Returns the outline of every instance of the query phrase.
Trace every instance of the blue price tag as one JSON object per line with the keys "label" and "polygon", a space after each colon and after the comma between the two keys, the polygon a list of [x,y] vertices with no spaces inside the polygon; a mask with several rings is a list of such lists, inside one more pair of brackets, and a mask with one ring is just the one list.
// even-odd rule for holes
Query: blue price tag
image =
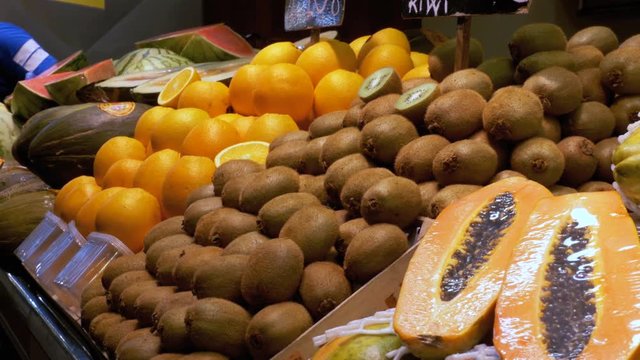
{"label": "blue price tag", "polygon": [[345,9],[345,0],[286,0],[285,7],[285,31],[292,31],[340,26],[343,21]]}

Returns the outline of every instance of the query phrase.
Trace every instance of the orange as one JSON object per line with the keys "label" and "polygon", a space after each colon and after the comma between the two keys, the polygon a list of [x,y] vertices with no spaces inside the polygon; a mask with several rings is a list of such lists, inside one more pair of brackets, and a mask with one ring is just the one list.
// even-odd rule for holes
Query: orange
{"label": "orange", "polygon": [[114,163],[108,170],[103,179],[102,185],[104,188],[119,187],[124,187],[128,188],[133,187],[133,181],[136,174],[143,161],[135,159],[121,159]]}
{"label": "orange", "polygon": [[358,64],[360,64],[368,54],[372,50],[378,46],[386,44],[390,44],[398,46],[404,49],[408,54],[410,51],[410,44],[406,35],[400,30],[393,28],[386,28],[378,31],[371,36],[361,47],[357,58]]}
{"label": "orange", "polygon": [[269,143],[260,141],[247,141],[229,147],[221,151],[215,158],[214,162],[216,167],[219,167],[226,162],[232,160],[237,160],[241,159],[250,160],[260,164],[265,164],[269,149]]}
{"label": "orange", "polygon": [[349,109],[352,102],[358,95],[358,91],[363,81],[362,76],[354,72],[339,69],[331,72],[323,77],[317,85],[314,91],[314,106],[315,116],[319,116],[334,111]]}
{"label": "orange", "polygon": [[259,51],[254,57],[251,62],[251,64],[273,65],[279,63],[295,63],[302,51],[295,46],[292,42],[285,41],[283,42],[277,42],[269,45]]}
{"label": "orange", "polygon": [[213,160],[218,153],[225,148],[241,141],[240,136],[233,125],[219,119],[208,119],[203,122],[192,129],[183,141],[181,153],[185,155],[191,155],[206,156]]}
{"label": "orange", "polygon": [[146,156],[146,150],[144,145],[136,139],[124,136],[116,136],[106,141],[97,152],[94,160],[93,171],[97,185],[103,185],[103,179],[107,172],[114,163],[122,159],[128,159],[143,160]]}
{"label": "orange", "polygon": [[212,117],[226,113],[227,109],[229,106],[229,90],[227,86],[220,82],[195,81],[187,86],[180,95],[177,107],[180,108],[197,108],[207,111],[210,117]]}
{"label": "orange", "polygon": [[372,36],[368,35],[365,35],[356,39],[349,43],[349,45],[352,49],[357,58],[360,51],[365,42]]}
{"label": "orange", "polygon": [[60,216],[61,212],[61,206],[63,203],[62,199],[78,185],[85,183],[89,183],[97,185],[94,177],[88,176],[83,175],[75,178],[66,183],[57,193],[54,203],[54,207],[53,211],[56,215]]}
{"label": "orange", "polygon": [[385,44],[376,47],[369,52],[362,62],[359,68],[359,73],[365,78],[377,70],[384,67],[393,67],[400,77],[401,77],[414,67],[409,52],[399,46],[391,44]]}
{"label": "orange", "polygon": [[95,229],[100,232],[112,235],[118,238],[134,252],[142,251],[144,235],[155,225],[161,221],[160,205],[158,201],[155,197],[144,190],[139,188],[131,188],[121,190],[112,196],[97,212],[95,219]]}
{"label": "orange", "polygon": [[430,76],[429,66],[427,65],[420,65],[408,71],[402,78],[402,80],[406,80],[416,78],[429,78]]}
{"label": "orange", "polygon": [[296,64],[306,71],[309,75],[314,85],[318,83],[320,79],[330,72],[337,69],[344,69],[350,71],[355,71],[357,66],[356,63],[356,56],[353,50],[347,43],[335,40],[325,40],[314,44],[304,50],[298,59]]}
{"label": "orange", "polygon": [[82,183],[77,185],[60,200],[61,202],[59,207],[60,211],[60,216],[64,221],[69,222],[75,219],[77,213],[84,204],[95,194],[99,192],[102,188],[94,183],[88,182],[86,183]]}
{"label": "orange", "polygon": [[173,108],[158,106],[156,106],[146,111],[145,111],[139,119],[136,125],[134,134],[134,138],[141,142],[145,147],[149,145],[152,130],[161,119],[168,113],[174,110]]}
{"label": "orange", "polygon": [[423,53],[419,52],[411,51],[410,56],[414,65],[414,67],[417,67],[423,65],[428,65],[428,54]]}
{"label": "orange", "polygon": [[197,71],[192,67],[186,67],[172,77],[159,94],[157,102],[160,105],[175,108],[178,104],[180,95],[188,85],[201,79]]}
{"label": "orange", "polygon": [[180,158],[180,154],[176,151],[171,149],[164,149],[150,155],[142,164],[139,168],[133,181],[133,186],[141,188],[145,190],[156,197],[160,203],[162,201],[162,188],[166,175],[170,171]]}
{"label": "orange", "polygon": [[246,139],[246,134],[250,126],[252,125],[256,118],[255,116],[241,116],[241,117],[234,119],[231,123],[235,128],[239,135],[242,140]]}
{"label": "orange", "polygon": [[313,96],[314,86],[309,76],[301,67],[291,64],[283,63],[270,66],[266,69],[264,76],[256,86],[254,97],[254,101],[255,109],[259,115],[267,113],[273,113],[288,114],[296,121],[303,121],[312,109],[313,103]]}
{"label": "orange", "polygon": [[168,172],[163,185],[162,200],[163,213],[168,217],[183,215],[186,208],[186,200],[192,191],[201,186],[211,183],[215,168],[214,162],[210,158],[201,156],[182,156],[176,163],[170,171]]}
{"label": "orange", "polygon": [[153,128],[151,136],[151,147],[154,152],[167,148],[179,151],[186,136],[192,128],[210,117],[205,110],[193,108],[182,108],[169,113],[163,117],[159,123]]}
{"label": "orange", "polygon": [[236,119],[242,117],[242,115],[235,113],[227,113],[223,114],[215,116],[216,119],[218,119],[231,123]]}
{"label": "orange", "polygon": [[257,115],[254,104],[254,94],[257,84],[261,82],[264,74],[269,66],[265,65],[245,65],[240,67],[231,80],[229,87],[230,102],[234,112],[244,115]]}
{"label": "orange", "polygon": [[124,189],[123,187],[114,187],[107,189],[105,189],[93,195],[78,211],[75,219],[77,228],[82,235],[86,237],[92,232],[95,231],[95,218],[98,211],[110,198],[118,192]]}
{"label": "orange", "polygon": [[289,132],[299,130],[298,126],[291,116],[284,114],[276,114],[268,113],[261,116],[257,117],[248,129],[245,138],[248,141],[263,141],[269,143],[279,136]]}

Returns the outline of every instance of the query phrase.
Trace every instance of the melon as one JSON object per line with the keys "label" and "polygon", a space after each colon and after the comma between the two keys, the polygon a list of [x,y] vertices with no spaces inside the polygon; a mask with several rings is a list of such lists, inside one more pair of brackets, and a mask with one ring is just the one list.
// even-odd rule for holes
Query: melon
{"label": "melon", "polygon": [[61,61],[58,62],[54,65],[40,74],[39,76],[45,76],[57,73],[65,72],[70,71],[76,71],[85,67],[89,65],[86,56],[81,49],[79,50],[69,56]]}
{"label": "melon", "polygon": [[76,94],[77,91],[90,84],[110,78],[115,76],[115,68],[112,60],[108,59],[78,71],[64,73],[64,75],[45,83],[45,87],[52,99],[59,105],[71,105],[81,103]]}
{"label": "melon", "polygon": [[0,103],[0,159],[7,160],[12,159],[11,148],[13,143],[19,134],[19,130],[13,120],[11,113]]}
{"label": "melon", "polygon": [[170,50],[197,63],[205,62],[226,60],[243,57],[250,57],[255,54],[250,44],[241,36],[226,25],[221,23],[207,26],[188,29],[158,36],[135,43],[138,48],[162,48]]}
{"label": "melon", "polygon": [[171,50],[158,48],[143,48],[128,53],[115,62],[116,71],[118,75],[128,74],[169,69],[194,64],[190,60],[177,54]]}
{"label": "melon", "polygon": [[23,124],[32,116],[42,110],[55,106],[56,104],[45,87],[46,83],[61,79],[74,72],[64,72],[35,77],[35,78],[19,81],[13,91],[11,102],[11,112],[18,123]]}

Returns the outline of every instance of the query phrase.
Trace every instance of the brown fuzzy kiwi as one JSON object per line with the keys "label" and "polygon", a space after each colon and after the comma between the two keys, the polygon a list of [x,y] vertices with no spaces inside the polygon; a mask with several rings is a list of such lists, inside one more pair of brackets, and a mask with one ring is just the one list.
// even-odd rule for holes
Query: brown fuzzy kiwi
{"label": "brown fuzzy kiwi", "polygon": [[639,69],[640,59],[640,48],[632,47],[626,47],[612,51],[606,55],[600,64],[600,69],[602,73],[602,81],[605,86],[619,95],[631,95],[640,94],[640,73]]}
{"label": "brown fuzzy kiwi", "polygon": [[382,179],[368,189],[362,197],[361,204],[361,210],[362,216],[369,224],[382,223],[389,223],[404,228],[414,222],[421,211],[422,207],[422,202],[418,185],[414,182],[408,179],[401,177],[395,176]]}
{"label": "brown fuzzy kiwi", "polygon": [[580,78],[573,72],[561,67],[554,66],[545,69],[531,76],[524,82],[523,89],[530,91],[538,96],[543,106],[545,113],[553,116],[562,115],[573,111],[581,104],[583,97],[583,91]]}
{"label": "brown fuzzy kiwi", "polygon": [[[240,209],[244,212],[251,214],[257,214],[261,207],[270,200],[279,195],[287,193],[296,192],[299,190],[299,175],[295,170],[282,166],[277,166],[268,169],[258,175],[254,180],[251,185],[243,188],[240,197]],[[227,243],[232,240],[231,238]]]}
{"label": "brown fuzzy kiwi", "polygon": [[128,287],[143,281],[154,280],[151,274],[150,274],[145,270],[134,270],[122,274],[115,278],[110,285],[106,294],[106,300],[112,310],[117,311],[119,310],[120,300],[120,296],[124,291]]}
{"label": "brown fuzzy kiwi", "polygon": [[413,140],[418,138],[419,135],[413,123],[403,116],[399,115],[389,115],[379,117],[365,125],[362,130],[362,135],[360,141],[360,151],[368,157],[378,163],[386,165],[393,165],[396,157],[401,148]]}
{"label": "brown fuzzy kiwi", "polygon": [[121,340],[128,334],[134,331],[139,328],[138,320],[125,320],[111,327],[105,334],[103,342],[103,348],[111,358],[115,358],[116,349]]}
{"label": "brown fuzzy kiwi", "polygon": [[363,169],[373,167],[372,163],[363,155],[359,153],[355,154],[352,154],[340,159],[334,163],[328,168],[324,178],[324,185],[330,204],[339,204],[340,194],[342,188],[350,176]]}
{"label": "brown fuzzy kiwi", "polygon": [[529,179],[536,181],[548,187],[556,183],[561,177],[564,171],[565,165],[564,156],[562,152],[554,142],[548,139],[540,137],[534,137],[518,144],[514,149],[511,156],[511,169],[520,172]]}
{"label": "brown fuzzy kiwi", "polygon": [[497,171],[505,169],[509,167],[511,149],[508,143],[504,141],[494,140],[485,130],[480,130],[469,137],[469,139],[482,142],[488,145],[496,152],[498,160],[498,166]]}
{"label": "brown fuzzy kiwi", "polygon": [[529,56],[535,53],[543,51],[564,50],[567,43],[567,39],[563,29],[554,24],[548,23],[532,23],[520,27],[513,33],[508,46],[511,55],[516,63]]}
{"label": "brown fuzzy kiwi", "polygon": [[578,192],[590,192],[611,191],[615,191],[615,188],[613,187],[611,183],[602,181],[589,181],[584,183],[580,186],[577,189]]}
{"label": "brown fuzzy kiwi", "polygon": [[436,155],[433,160],[433,175],[440,185],[444,186],[452,184],[466,184],[485,185],[496,174],[498,166],[498,161],[496,152],[488,145],[479,141],[469,140],[461,140],[445,146]]}
{"label": "brown fuzzy kiwi", "polygon": [[[454,68],[456,49],[456,38],[450,39],[438,45],[430,52],[428,62],[431,78],[438,81],[442,81],[446,76],[454,72]],[[482,45],[478,40],[471,38],[469,44],[469,67],[476,67],[483,61],[484,53]]]}
{"label": "brown fuzzy kiwi", "polygon": [[228,360],[230,359],[226,356],[216,352],[192,352],[181,357],[180,360]]}
{"label": "brown fuzzy kiwi", "polygon": [[490,181],[490,183],[498,182],[499,181],[508,178],[515,177],[519,177],[526,178],[526,176],[519,172],[512,170],[505,170],[498,172]]}
{"label": "brown fuzzy kiwi", "polygon": [[534,136],[539,133],[544,113],[543,106],[538,97],[533,93],[529,91],[515,87],[506,87],[499,90],[488,102],[483,111],[483,128],[490,134],[492,138],[497,140],[520,141]]}
{"label": "brown fuzzy kiwi", "polygon": [[313,139],[307,143],[305,147],[301,149],[300,160],[298,166],[298,171],[302,174],[319,175],[324,173],[325,169],[321,161],[321,154],[322,148],[328,137],[326,136]]}
{"label": "brown fuzzy kiwi", "polygon": [[210,297],[223,298],[240,304],[243,300],[241,290],[241,280],[243,275],[247,268],[249,255],[239,255],[228,255],[221,257],[215,261],[205,265],[195,273],[193,288],[193,293],[200,299]]}
{"label": "brown fuzzy kiwi", "polygon": [[[150,360],[179,360],[183,359],[184,355],[185,354],[173,353],[162,353],[151,358]],[[223,359],[228,360],[227,358],[223,358]]]}
{"label": "brown fuzzy kiwi", "polygon": [[613,94],[601,84],[601,73],[600,69],[596,67],[597,68],[589,68],[578,71],[577,74],[582,84],[583,92],[583,102],[590,101],[596,101],[606,105],[609,104]]}
{"label": "brown fuzzy kiwi", "polygon": [[369,280],[386,268],[398,258],[407,250],[409,246],[407,236],[399,227],[391,224],[375,224],[364,229],[355,235],[348,247],[345,255],[344,266],[346,276],[352,281],[358,283],[363,283]]}
{"label": "brown fuzzy kiwi", "polygon": [[504,57],[496,57],[488,59],[478,66],[477,69],[488,75],[492,82],[494,91],[501,88],[514,84],[513,75],[515,71],[515,64],[511,57],[502,56]]}
{"label": "brown fuzzy kiwi", "polygon": [[379,117],[386,115],[396,114],[398,112],[395,107],[395,105],[400,98],[400,94],[389,94],[380,97],[376,99],[369,102],[364,106],[362,115],[358,124],[358,128],[363,128],[365,125]]}
{"label": "brown fuzzy kiwi", "polygon": [[536,135],[542,137],[552,140],[556,143],[561,140],[562,134],[561,126],[560,122],[557,118],[546,115],[545,114],[542,124],[540,133]]}
{"label": "brown fuzzy kiwi", "polygon": [[194,304],[197,300],[196,296],[190,291],[184,291],[180,292],[177,292],[170,295],[157,304],[153,312],[152,317],[153,329],[156,330],[159,319],[163,316],[165,312],[171,309]]}
{"label": "brown fuzzy kiwi", "polygon": [[428,217],[435,219],[440,213],[443,210],[449,205],[455,201],[464,197],[482,188],[477,185],[454,184],[442,188],[433,196],[427,208],[428,210]]}
{"label": "brown fuzzy kiwi", "polygon": [[565,167],[559,183],[572,187],[577,187],[591,179],[597,168],[598,161],[594,154],[595,144],[586,138],[578,136],[570,136],[561,140],[557,145],[565,157]]}
{"label": "brown fuzzy kiwi", "polygon": [[437,84],[431,83],[426,83],[407,91],[400,96],[395,105],[397,112],[411,121],[418,130],[423,130],[424,126],[424,117],[427,109],[430,105],[440,94],[440,90]]}
{"label": "brown fuzzy kiwi", "polygon": [[145,265],[146,255],[141,252],[134,255],[124,255],[116,258],[107,265],[102,273],[101,282],[104,289],[108,289],[113,279],[125,272],[137,270],[145,270]]}
{"label": "brown fuzzy kiwi", "polygon": [[304,130],[298,130],[296,131],[288,132],[275,138],[269,145],[269,152],[288,142],[293,141],[308,141],[310,137],[309,132]]}
{"label": "brown fuzzy kiwi", "polygon": [[139,329],[139,335],[127,338],[123,338],[116,350],[116,358],[120,360],[140,360],[149,359],[161,353],[161,341],[160,337],[154,334],[148,329]]}
{"label": "brown fuzzy kiwi", "polygon": [[185,249],[193,247],[196,248],[200,248],[203,246],[196,244],[191,244],[189,245],[183,246],[176,248],[171,249],[166,251],[161,255],[156,263],[156,271],[155,276],[157,280],[159,285],[175,285],[175,280],[173,276],[173,272],[177,261],[185,250]]}
{"label": "brown fuzzy kiwi", "polygon": [[429,209],[429,205],[431,201],[435,195],[441,189],[437,181],[429,181],[418,184],[420,191],[422,202],[422,208],[419,216],[429,217],[430,212]]}
{"label": "brown fuzzy kiwi", "polygon": [[357,128],[351,127],[347,127],[329,136],[323,145],[320,154],[320,162],[325,170],[336,161],[351,154],[359,153],[360,151],[359,145],[361,137],[361,131]]}
{"label": "brown fuzzy kiwi", "polygon": [[615,127],[615,118],[612,111],[605,105],[598,102],[593,101],[583,103],[562,122],[562,127],[563,137],[574,136],[582,136],[590,140],[595,143],[612,135]]}
{"label": "brown fuzzy kiwi", "polygon": [[315,320],[322,318],[351,295],[351,286],[342,268],[334,263],[321,261],[312,263],[305,267],[302,278],[299,291],[304,305]]}
{"label": "brown fuzzy kiwi", "polygon": [[214,187],[215,196],[221,196],[224,186],[229,180],[234,179],[246,174],[259,172],[264,170],[265,166],[250,160],[240,159],[238,160],[231,160],[226,162],[216,169],[212,180]]}
{"label": "brown fuzzy kiwi", "polygon": [[269,238],[257,231],[253,231],[239,236],[230,243],[224,249],[221,255],[225,256],[230,255],[249,255],[261,244],[269,240]]}
{"label": "brown fuzzy kiwi", "polygon": [[379,168],[369,168],[361,170],[355,173],[348,178],[343,187],[340,194],[340,200],[344,208],[353,216],[360,216],[360,207],[363,194],[372,186],[380,180],[388,177],[395,176],[392,172],[384,168]]}
{"label": "brown fuzzy kiwi", "polygon": [[301,153],[308,143],[306,140],[297,140],[295,141],[290,141],[285,143],[268,153],[266,160],[266,167],[271,168],[277,166],[285,166],[294,169],[298,172],[301,160]]}
{"label": "brown fuzzy kiwi", "polygon": [[596,144],[594,150],[594,155],[598,161],[598,165],[595,174],[594,178],[603,181],[610,183],[614,182],[613,173],[611,168],[612,162],[612,157],[613,153],[618,146],[619,145],[617,137],[612,137],[601,140]]}
{"label": "brown fuzzy kiwi", "polygon": [[610,109],[613,113],[615,118],[615,125],[614,134],[619,135],[624,134],[627,130],[628,125],[632,124],[640,120],[640,96],[623,96],[617,98],[610,107]]}
{"label": "brown fuzzy kiwi", "polygon": [[135,302],[138,296],[148,289],[153,288],[158,286],[158,283],[154,280],[147,280],[145,281],[136,282],[134,286],[129,286],[121,293],[120,298],[120,303],[118,307],[118,312],[127,318],[131,319],[135,318]]}
{"label": "brown fuzzy kiwi", "polygon": [[[248,263],[241,280],[241,291],[243,299],[253,306],[262,306],[289,300],[296,294],[302,276],[304,265],[304,255],[301,249],[293,240],[285,238],[278,238],[269,241],[259,246],[254,253],[249,256]],[[278,286],[272,286],[277,282]]]}
{"label": "brown fuzzy kiwi", "polygon": [[299,191],[305,193],[309,193],[315,196],[324,205],[329,204],[329,198],[326,190],[324,186],[325,180],[325,175],[311,176],[313,175],[300,175],[300,187]]}
{"label": "brown fuzzy kiwi", "polygon": [[284,302],[282,303],[270,305],[256,313],[249,323],[246,331],[245,340],[253,359],[269,359],[277,354],[313,325],[313,320],[303,305],[293,302]]}
{"label": "brown fuzzy kiwi", "polygon": [[574,34],[567,42],[567,49],[571,49],[580,46],[587,45],[591,45],[599,49],[604,55],[618,48],[619,42],[616,34],[610,28],[603,26],[591,26],[582,29]]}
{"label": "brown fuzzy kiwi", "polygon": [[630,47],[640,47],[640,34],[635,34],[637,35],[633,35],[628,38],[622,43],[621,43],[619,47],[621,48]]}
{"label": "brown fuzzy kiwi", "polygon": [[217,223],[219,219],[224,219],[231,215],[240,212],[234,208],[222,207],[214,210],[202,216],[197,222],[194,234],[194,239],[195,243],[202,245],[213,245],[210,241],[209,235],[213,226]]}
{"label": "brown fuzzy kiwi", "polygon": [[451,91],[441,96],[430,105],[425,114],[424,121],[429,132],[433,134],[438,134],[451,141],[463,140],[482,128],[482,117],[483,111],[487,103],[483,97],[478,93],[472,90],[465,89]]}
{"label": "brown fuzzy kiwi", "polygon": [[581,70],[591,68],[597,68],[604,57],[604,55],[599,49],[594,46],[590,45],[585,45],[581,46],[577,46],[573,48],[567,50],[573,57],[576,64],[576,70],[580,71]]}
{"label": "brown fuzzy kiwi", "polygon": [[168,236],[173,235],[181,234],[185,234],[182,226],[184,219],[183,215],[179,215],[167,219],[157,224],[149,230],[145,236],[144,241],[144,252],[146,253],[153,244],[159,240]]}
{"label": "brown fuzzy kiwi", "polygon": [[545,51],[543,52],[538,52],[531,55],[519,62],[514,73],[514,78],[515,82],[520,84],[527,80],[531,76],[547,68],[557,66],[565,68],[571,71],[576,71],[576,65],[573,55],[565,51]]}
{"label": "brown fuzzy kiwi", "polygon": [[437,85],[438,83],[437,81],[431,78],[409,78],[411,79],[403,80],[402,83],[402,91],[401,93],[403,94],[410,90],[415,88],[416,87],[424,84],[429,83]]}
{"label": "brown fuzzy kiwi", "polygon": [[191,342],[196,350],[210,351],[219,352],[232,358],[242,358],[248,353],[244,342],[244,338],[251,316],[244,308],[230,301],[216,298],[199,299],[197,302],[188,308],[185,319],[188,334]]}
{"label": "brown fuzzy kiwi", "polygon": [[183,227],[184,230],[188,235],[193,236],[195,232],[195,229],[199,219],[204,215],[216,209],[223,207],[221,197],[210,197],[202,199],[196,201],[187,207],[184,214]]}
{"label": "brown fuzzy kiwi", "polygon": [[455,90],[464,89],[472,90],[480,94],[487,101],[493,93],[493,85],[490,77],[483,72],[476,69],[471,68],[454,72],[446,77],[439,85],[442,95]]}
{"label": "brown fuzzy kiwi", "polygon": [[347,111],[344,117],[343,122],[343,128],[352,127],[358,127],[359,122],[362,116],[365,103],[360,103],[351,106]]}
{"label": "brown fuzzy kiwi", "polygon": [[263,206],[258,213],[257,220],[257,225],[260,232],[270,237],[277,237],[282,227],[293,213],[304,207],[314,205],[321,205],[320,201],[314,196],[308,193],[288,193],[276,197],[272,199]]}
{"label": "brown fuzzy kiwi", "polygon": [[82,291],[81,295],[81,299],[80,306],[82,307],[90,300],[95,297],[105,295],[106,291],[102,284],[100,276],[98,276],[91,281],[86,285]]}
{"label": "brown fuzzy kiwi", "polygon": [[258,230],[257,217],[254,215],[242,212],[235,212],[220,218],[219,221],[216,221],[211,228],[207,238],[207,244],[209,244],[223,248],[240,235]]}
{"label": "brown fuzzy kiwi", "polygon": [[370,226],[363,218],[357,218],[348,221],[343,224],[339,226],[339,236],[334,245],[338,253],[343,257],[347,249],[349,244],[354,236],[363,229]]}
{"label": "brown fuzzy kiwi", "polygon": [[197,201],[202,199],[214,197],[215,196],[214,191],[214,187],[212,183],[209,183],[198,188],[191,192],[187,198],[186,203],[187,201],[187,207]]}
{"label": "brown fuzzy kiwi", "polygon": [[182,291],[191,290],[192,286],[193,278],[197,270],[208,263],[217,261],[224,249],[214,246],[206,246],[199,248],[185,249],[180,257],[177,261],[173,271],[173,277],[178,289]]}
{"label": "brown fuzzy kiwi", "polygon": [[186,313],[189,305],[183,306],[167,310],[159,320],[156,329],[161,341],[162,350],[170,352],[189,352],[191,345],[185,322]]}
{"label": "brown fuzzy kiwi", "polygon": [[339,226],[349,220],[351,217],[347,210],[343,209],[339,209],[341,210],[335,210],[334,212],[338,225]]}
{"label": "brown fuzzy kiwi", "polygon": [[247,186],[251,186],[255,180],[259,177],[262,172],[257,172],[253,173],[250,173],[238,176],[238,177],[230,179],[225,185],[222,191],[221,196],[222,202],[225,207],[230,208],[236,209],[240,210],[240,196],[243,189]]}
{"label": "brown fuzzy kiwi", "polygon": [[548,187],[548,188],[554,196],[558,196],[577,193],[577,189],[557,184]]}
{"label": "brown fuzzy kiwi", "polygon": [[193,238],[185,234],[179,234],[177,235],[172,235],[164,238],[158,241],[148,250],[146,260],[146,270],[151,274],[155,275],[157,261],[164,252],[170,249],[184,246],[192,244],[195,240]]}
{"label": "brown fuzzy kiwi", "polygon": [[90,300],[82,307],[81,312],[81,324],[83,328],[87,329],[94,318],[103,313],[109,312],[110,308],[107,302],[107,299],[105,295],[95,297]]}
{"label": "brown fuzzy kiwi", "polygon": [[373,101],[375,99],[388,94],[399,94],[402,90],[402,85],[400,77],[392,67],[383,67],[369,75],[363,82],[358,92],[358,96],[362,101],[367,102]]}
{"label": "brown fuzzy kiwi", "polygon": [[347,110],[340,110],[327,113],[320,116],[313,120],[309,126],[309,134],[311,139],[317,138],[330,135],[334,133],[343,128],[343,123]]}
{"label": "brown fuzzy kiwi", "polygon": [[99,315],[94,318],[90,323],[88,330],[91,337],[99,346],[102,346],[103,342],[105,336],[107,331],[113,326],[125,320],[123,316],[117,313],[111,312],[107,312]]}
{"label": "brown fuzzy kiwi", "polygon": [[136,318],[139,322],[140,326],[145,327],[149,327],[153,325],[153,320],[152,316],[156,306],[164,299],[176,292],[176,287],[172,286],[158,286],[160,287],[149,288],[137,297],[134,305]]}
{"label": "brown fuzzy kiwi", "polygon": [[334,211],[322,205],[311,205],[300,209],[291,215],[282,228],[279,234],[279,238],[288,238],[292,240],[301,248],[304,255],[305,264],[324,259],[338,237],[338,231],[339,225],[336,217]]}

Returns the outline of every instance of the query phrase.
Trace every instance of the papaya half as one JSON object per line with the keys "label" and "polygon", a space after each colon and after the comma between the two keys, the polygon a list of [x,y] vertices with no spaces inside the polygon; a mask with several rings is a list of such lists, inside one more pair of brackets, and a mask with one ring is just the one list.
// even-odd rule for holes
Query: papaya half
{"label": "papaya half", "polygon": [[494,343],[502,359],[638,359],[640,355],[640,268],[640,245],[636,228],[617,193],[612,191],[573,194],[540,200],[523,232],[523,239],[514,250],[511,265],[507,273],[503,289],[497,304],[494,331]]}
{"label": "papaya half", "polygon": [[451,204],[437,217],[425,236],[421,239],[404,278],[396,308],[394,320],[394,329],[413,354],[423,359],[441,359],[448,355],[466,351],[478,343],[491,330],[496,302],[509,264],[513,248],[520,240],[521,232],[538,200],[552,196],[547,189],[538,183],[522,178],[513,177],[502,180],[487,186]]}

